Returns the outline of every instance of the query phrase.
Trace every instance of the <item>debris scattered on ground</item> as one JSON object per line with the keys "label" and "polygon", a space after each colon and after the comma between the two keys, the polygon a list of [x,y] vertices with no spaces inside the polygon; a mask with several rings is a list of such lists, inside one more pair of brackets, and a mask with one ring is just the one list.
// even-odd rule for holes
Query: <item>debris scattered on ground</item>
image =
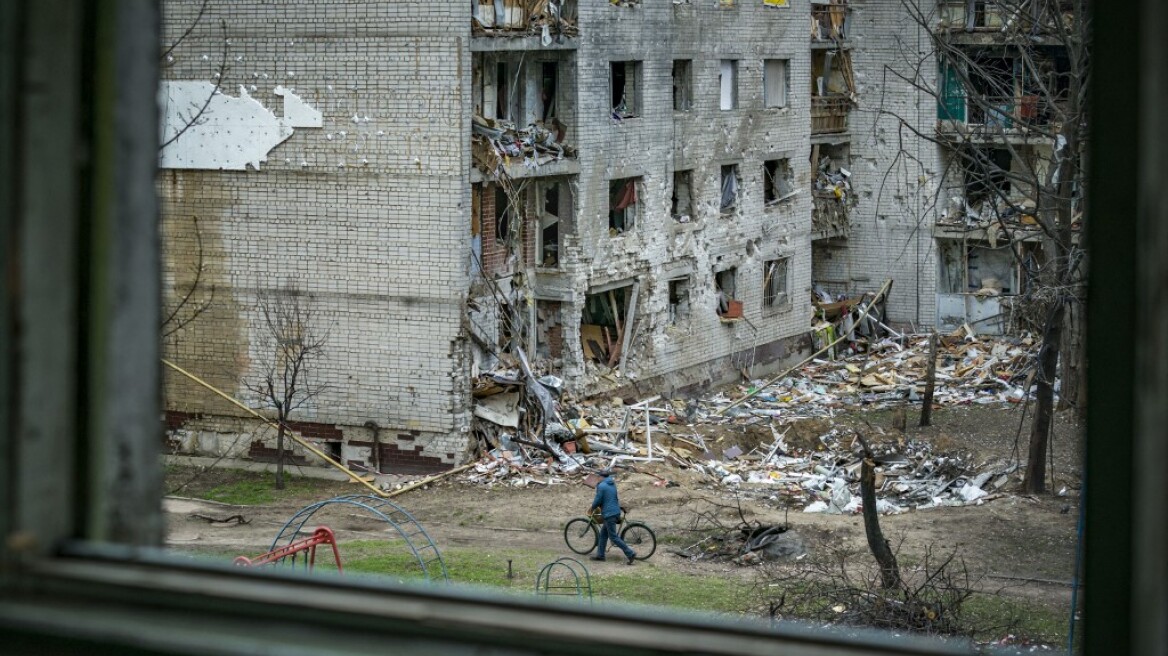
{"label": "debris scattered on ground", "polygon": [[[927,366],[928,336],[917,335],[877,340],[867,350],[837,360],[815,359],[765,388],[762,381],[720,392],[704,399],[597,399],[571,404],[564,396],[563,381],[554,377],[537,378],[521,356],[518,364],[503,358],[498,369],[479,378],[474,387],[476,427],[484,455],[463,477],[464,481],[517,486],[561,484],[602,468],[648,462],[696,473],[711,485],[762,495],[782,505],[811,513],[858,513],[861,509],[858,485],[862,455],[852,430],[831,421],[844,408],[891,408],[902,413],[907,405],[919,401]],[[899,431],[875,427],[868,433],[878,465],[877,486],[879,512],[886,514],[926,508],[982,504],[1003,496],[1018,463],[971,461],[967,455],[939,451],[928,441],[908,439]],[[1034,338],[978,338],[965,329],[939,339],[935,405],[1011,404],[1025,401],[1036,346]],[[753,446],[711,440],[711,435],[747,430],[770,435]],[[668,476],[656,476],[658,485],[669,485]]]}

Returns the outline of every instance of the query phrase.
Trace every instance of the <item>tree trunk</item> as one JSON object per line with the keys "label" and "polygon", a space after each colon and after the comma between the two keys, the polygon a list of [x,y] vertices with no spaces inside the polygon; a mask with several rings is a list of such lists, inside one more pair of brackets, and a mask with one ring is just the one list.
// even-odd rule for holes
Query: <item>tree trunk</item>
{"label": "tree trunk", "polygon": [[938,334],[935,330],[930,334],[929,352],[926,379],[926,385],[922,401],[922,407],[919,426],[923,427],[930,426],[935,385]]}
{"label": "tree trunk", "polygon": [[284,445],[285,425],[282,417],[279,422],[277,440],[277,466],[275,480],[275,489],[279,490],[283,490],[285,486],[284,475]]}
{"label": "tree trunk", "polygon": [[1084,352],[1085,308],[1081,302],[1073,302],[1066,308],[1060,356],[1060,376],[1061,384],[1059,410],[1072,408],[1080,419],[1085,419],[1086,396]]}
{"label": "tree trunk", "polygon": [[882,587],[888,589],[899,587],[901,580],[897,560],[882,532],[879,523],[874,477],[875,466],[870,449],[863,437],[856,434],[864,448],[864,457],[862,463],[860,484],[865,531],[869,548],[880,567]]}
{"label": "tree trunk", "polygon": [[1061,300],[1057,300],[1044,328],[1043,341],[1038,360],[1038,373],[1036,377],[1036,406],[1029,446],[1028,460],[1023,483],[1023,492],[1033,494],[1046,492],[1046,465],[1047,451],[1054,410],[1054,385],[1056,377],[1065,306]]}

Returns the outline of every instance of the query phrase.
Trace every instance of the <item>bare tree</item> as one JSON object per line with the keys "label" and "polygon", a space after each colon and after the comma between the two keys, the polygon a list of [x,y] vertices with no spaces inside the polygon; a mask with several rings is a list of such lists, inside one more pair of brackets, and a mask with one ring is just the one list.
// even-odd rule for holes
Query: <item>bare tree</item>
{"label": "bare tree", "polygon": [[[945,177],[962,179],[961,202],[948,213],[970,233],[977,232],[993,245],[1007,244],[1021,272],[1020,293],[1009,302],[1019,320],[1039,335],[1042,343],[1035,362],[1034,381],[1036,405],[1023,488],[1032,493],[1046,491],[1046,459],[1053,421],[1055,386],[1061,358],[1063,376],[1060,397],[1071,404],[1082,397],[1081,326],[1066,323],[1082,321],[1085,299],[1083,247],[1077,236],[1084,193],[1083,158],[1085,151],[1089,85],[1090,17],[1086,0],[901,0],[902,6],[922,33],[929,35],[931,48],[920,51],[915,44],[903,43],[903,63],[887,67],[885,74],[935,98],[939,112],[935,132],[899,116],[902,128],[942,147],[948,156]],[[929,83],[931,69],[937,69],[936,84]]]}
{"label": "bare tree", "polygon": [[245,381],[245,386],[256,395],[264,406],[273,410],[277,420],[277,468],[274,488],[283,490],[285,455],[284,444],[289,416],[327,388],[313,380],[313,370],[324,354],[330,332],[317,327],[315,312],[309,299],[296,289],[280,289],[260,294],[258,306],[261,322],[257,331],[261,349],[266,349],[267,358],[261,358],[261,372],[255,380]]}

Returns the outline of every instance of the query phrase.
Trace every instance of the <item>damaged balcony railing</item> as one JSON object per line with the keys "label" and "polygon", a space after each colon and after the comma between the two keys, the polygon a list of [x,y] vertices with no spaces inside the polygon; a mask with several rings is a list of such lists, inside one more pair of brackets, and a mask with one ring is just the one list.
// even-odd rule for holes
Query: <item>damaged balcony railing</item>
{"label": "damaged balcony railing", "polygon": [[811,36],[813,41],[822,41],[831,40],[840,41],[848,38],[848,26],[850,14],[850,7],[844,2],[839,2],[832,4],[811,4],[812,30]]}
{"label": "damaged balcony railing", "polygon": [[564,37],[574,37],[578,35],[576,20],[576,0],[472,0],[472,33],[476,36],[540,36],[546,46],[553,40],[559,42]]}
{"label": "damaged balcony railing", "polygon": [[567,158],[573,158],[577,155],[574,148],[564,143],[566,127],[557,119],[532,123],[521,129],[509,121],[488,119],[476,115],[473,120],[472,151],[475,166],[487,175],[496,175],[514,160],[529,168],[537,168],[541,165]]}
{"label": "damaged balcony railing", "polygon": [[1058,103],[1037,95],[1024,95],[1009,97],[978,97],[976,101],[957,98],[948,102],[946,113],[941,114],[941,128],[948,131],[971,132],[981,131],[999,133],[1051,126],[1058,122]]}
{"label": "damaged balcony railing", "polygon": [[812,134],[821,134],[846,132],[848,128],[848,116],[852,101],[843,95],[832,95],[830,96],[813,96],[811,106],[811,117],[812,121],[811,130]]}

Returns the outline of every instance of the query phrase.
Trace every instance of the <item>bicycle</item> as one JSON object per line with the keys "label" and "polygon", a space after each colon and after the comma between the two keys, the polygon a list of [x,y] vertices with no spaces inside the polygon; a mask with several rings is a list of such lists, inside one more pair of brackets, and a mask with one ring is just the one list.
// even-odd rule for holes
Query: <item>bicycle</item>
{"label": "bicycle", "polygon": [[[588,516],[574,518],[568,521],[564,528],[564,538],[570,550],[578,554],[587,555],[596,549],[599,539],[599,528],[604,522],[598,512]],[[617,523],[623,525],[620,531],[620,536],[636,553],[636,560],[647,560],[656,550],[656,536],[652,529],[644,523],[636,521],[627,521],[627,509],[622,507]]]}

